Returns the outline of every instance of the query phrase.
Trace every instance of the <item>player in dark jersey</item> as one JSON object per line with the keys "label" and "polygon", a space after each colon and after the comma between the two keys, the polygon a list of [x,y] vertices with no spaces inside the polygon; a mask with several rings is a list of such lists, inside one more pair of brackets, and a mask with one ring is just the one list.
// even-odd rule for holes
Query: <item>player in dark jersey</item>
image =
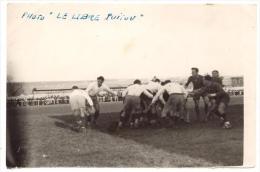
{"label": "player in dark jersey", "polygon": [[220,84],[216,82],[212,81],[212,77],[208,75],[207,74],[204,78],[203,83],[204,83],[204,87],[198,90],[196,90],[192,93],[195,95],[203,95],[207,94],[210,97],[214,97],[216,101],[216,106],[213,112],[220,118],[223,123],[223,128],[231,128],[231,125],[229,121],[227,120],[226,109],[230,100],[230,99],[229,95],[225,92]]}
{"label": "player in dark jersey", "polygon": [[[209,97],[209,102],[208,106],[209,106],[208,114],[206,116],[206,121],[210,119],[212,116],[213,118],[213,114],[211,112],[215,109],[216,105],[216,101],[215,97]],[[212,73],[212,81],[217,83],[221,85],[223,88],[223,82],[222,84],[223,79],[224,78],[219,76],[219,71],[217,70],[213,70]]]}
{"label": "player in dark jersey", "polygon": [[223,78],[219,76],[219,71],[217,70],[213,70],[212,73],[212,81],[215,82],[219,83],[222,87],[223,86],[223,82],[222,84]]}
{"label": "player in dark jersey", "polygon": [[[186,82],[185,87],[186,89],[191,82],[193,85],[193,91],[196,90],[198,90],[204,87],[203,78],[203,76],[199,75],[199,69],[194,67],[192,69],[191,67],[192,74],[193,75],[189,77],[187,83]],[[204,104],[204,108],[206,115],[208,111],[208,102],[207,104],[206,96],[202,94],[199,95],[194,95],[193,98],[195,106],[196,115],[197,117],[197,121],[200,121],[200,116],[199,103],[200,97],[202,97]]]}

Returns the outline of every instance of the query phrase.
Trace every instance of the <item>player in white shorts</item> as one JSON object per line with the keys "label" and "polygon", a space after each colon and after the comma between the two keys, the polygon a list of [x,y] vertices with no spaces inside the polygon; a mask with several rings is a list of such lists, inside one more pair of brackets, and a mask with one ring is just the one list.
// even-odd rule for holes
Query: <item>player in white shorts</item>
{"label": "player in white shorts", "polygon": [[[87,127],[87,126],[90,121],[89,116],[90,118],[90,114],[93,114],[95,110],[93,106],[93,103],[90,97],[86,91],[80,89],[76,86],[72,86],[72,91],[69,97],[70,99],[70,103],[71,109],[75,118],[75,124],[74,129],[80,130],[79,129]],[[90,107],[86,108],[86,101],[88,102],[89,106]]]}
{"label": "player in white shorts", "polygon": [[[142,117],[141,116],[140,121],[143,125],[148,124],[154,124],[156,121],[158,114],[157,107],[155,106],[152,107],[148,105],[150,105],[152,101],[152,98],[147,97],[145,94],[141,94],[141,106],[143,110]],[[159,79],[154,77],[154,79],[153,79],[146,84],[143,85],[146,90],[154,96],[160,90],[161,86],[160,81]]]}
{"label": "player in white shorts", "polygon": [[161,122],[164,126],[168,120],[169,119],[174,119],[178,114],[177,118],[182,117],[185,115],[184,112],[184,101],[188,94],[188,93],[183,86],[176,82],[172,82],[168,81],[170,82],[168,83],[161,88],[154,97],[151,104],[155,104],[158,99],[163,96],[163,93],[166,92],[169,94],[169,98],[168,98],[167,102],[163,101],[164,106],[163,109],[161,116]]}
{"label": "player in white shorts", "polygon": [[120,118],[119,127],[120,127],[128,121],[130,121],[130,125],[133,126],[135,120],[135,125],[137,128],[139,118],[141,113],[141,102],[140,95],[143,93],[148,97],[151,99],[153,98],[153,95],[147,91],[143,85],[141,85],[141,81],[137,79],[138,80],[135,80],[133,85],[128,86],[126,90],[124,91],[122,95],[124,98],[124,105],[122,113],[120,114]]}
{"label": "player in white shorts", "polygon": [[91,98],[95,109],[95,111],[94,115],[92,119],[92,124],[95,125],[96,125],[96,122],[99,116],[100,110],[100,106],[97,97],[100,93],[100,92],[104,91],[110,94],[115,96],[116,95],[105,83],[104,85],[104,80],[105,80],[103,76],[99,76],[96,82],[93,82],[89,84],[86,91]]}

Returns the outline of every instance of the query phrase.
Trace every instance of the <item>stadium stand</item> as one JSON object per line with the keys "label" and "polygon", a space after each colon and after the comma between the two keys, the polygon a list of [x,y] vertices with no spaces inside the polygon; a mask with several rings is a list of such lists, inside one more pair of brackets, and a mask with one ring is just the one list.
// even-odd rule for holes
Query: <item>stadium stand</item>
{"label": "stadium stand", "polygon": [[[22,94],[18,96],[14,96],[10,97],[7,98],[7,105],[10,106],[42,106],[46,105],[65,104],[69,104],[69,94],[71,91],[71,89],[39,89],[35,88],[32,90],[32,94],[26,95]],[[112,87],[111,89],[116,92],[117,92],[117,96],[110,96],[107,94],[102,95],[104,96],[99,96],[98,99],[101,102],[113,102],[122,101],[122,91],[126,88],[124,87]],[[84,90],[87,88],[80,88]]]}
{"label": "stadium stand", "polygon": [[[7,105],[10,106],[43,106],[47,105],[64,104],[69,104],[69,94],[71,91],[71,89],[38,89],[34,88],[32,91],[32,94],[26,95],[22,94],[18,96],[14,96],[10,97],[7,98]],[[99,96],[98,99],[101,102],[113,102],[122,101],[123,99],[122,94],[123,90],[127,87],[112,87],[111,89],[116,92],[117,92],[117,96],[111,96],[107,94],[102,95],[104,96]],[[244,95],[244,91],[243,87],[224,87],[225,91],[231,96],[242,96]],[[84,90],[87,88],[80,88]]]}

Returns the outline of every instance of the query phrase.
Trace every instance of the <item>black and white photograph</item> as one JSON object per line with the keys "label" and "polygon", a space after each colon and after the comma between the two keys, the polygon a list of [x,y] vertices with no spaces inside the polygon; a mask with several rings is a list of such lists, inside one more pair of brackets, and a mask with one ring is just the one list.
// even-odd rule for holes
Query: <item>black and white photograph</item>
{"label": "black and white photograph", "polygon": [[257,51],[257,4],[233,4],[207,3],[193,4],[153,3],[7,3],[6,29],[7,33],[6,85],[6,168],[57,167],[119,167],[130,168],[134,167],[165,168],[188,167],[234,167],[255,166],[255,124],[256,88],[255,84]]}

